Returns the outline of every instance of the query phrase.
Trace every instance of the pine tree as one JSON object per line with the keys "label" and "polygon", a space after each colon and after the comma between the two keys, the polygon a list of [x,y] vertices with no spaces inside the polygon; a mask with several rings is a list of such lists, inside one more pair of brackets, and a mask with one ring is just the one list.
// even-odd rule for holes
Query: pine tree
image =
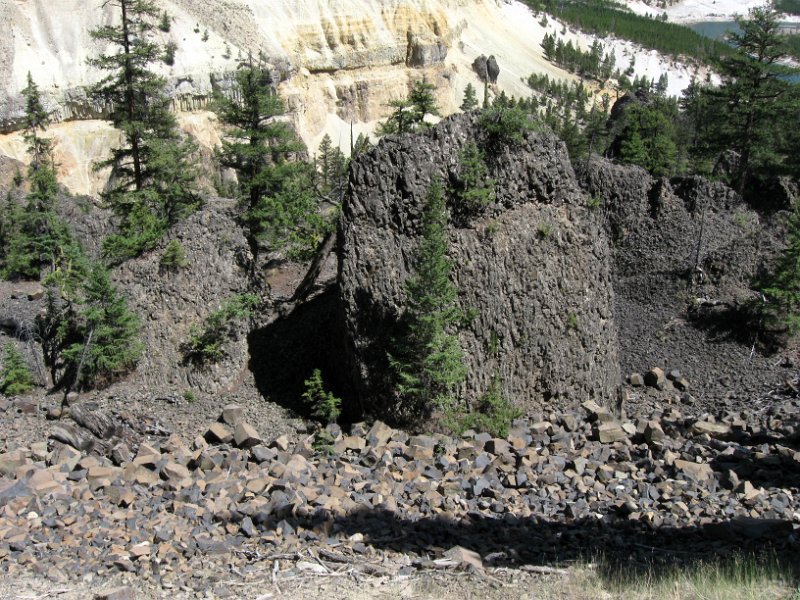
{"label": "pine tree", "polygon": [[25,101],[24,134],[23,138],[28,146],[28,151],[31,157],[31,166],[34,171],[38,169],[40,165],[48,165],[53,168],[52,151],[52,143],[50,139],[40,137],[40,133],[46,130],[50,123],[49,116],[42,103],[40,92],[29,71],[27,78],[27,86],[21,91]]}
{"label": "pine tree", "polygon": [[317,168],[323,193],[326,194],[331,190],[341,184],[346,171],[347,163],[345,156],[338,147],[334,146],[329,135],[325,134],[318,149]]}
{"label": "pine tree", "polygon": [[378,134],[383,136],[388,135],[410,133],[415,130],[418,119],[413,106],[410,100],[406,98],[404,99],[397,99],[389,101],[389,106],[394,110],[385,122],[380,123],[377,130]]}
{"label": "pine tree", "polygon": [[460,109],[464,112],[469,112],[478,108],[479,104],[474,86],[469,82],[465,88],[463,99]]}
{"label": "pine tree", "polygon": [[107,270],[101,264],[94,264],[83,287],[83,303],[78,315],[75,334],[81,340],[70,345],[63,354],[67,370],[78,389],[104,386],[133,369],[141,356],[144,347],[137,339],[140,328],[139,320],[129,309],[126,301],[112,284]]}
{"label": "pine tree", "polygon": [[674,122],[663,111],[660,105],[647,106],[633,104],[626,109],[623,120],[623,126],[619,135],[620,147],[619,159],[622,163],[640,165],[658,177],[676,172],[678,152],[675,142],[676,132]]}
{"label": "pine tree", "polygon": [[21,208],[13,207],[9,210],[5,243],[0,251],[4,264],[3,273],[6,278],[38,279],[42,274],[43,269],[47,269],[46,280],[81,277],[84,272],[83,252],[68,227],[58,216],[56,212],[58,189],[52,142],[41,135],[49,124],[49,117],[42,104],[39,90],[29,73],[28,83],[22,94],[26,100],[25,129],[24,138],[28,145],[28,151],[31,158],[27,173],[30,187],[25,206]]}
{"label": "pine tree", "polygon": [[302,396],[304,403],[311,412],[311,416],[319,419],[325,423],[335,423],[341,414],[341,399],[337,397],[332,393],[325,389],[320,369],[315,369],[312,373],[311,377],[304,382],[305,390]]}
{"label": "pine tree", "polygon": [[162,14],[161,19],[158,26],[159,30],[165,33],[169,32],[171,28],[171,19],[166,9]]}
{"label": "pine tree", "polygon": [[228,129],[218,154],[221,164],[236,170],[239,177],[240,199],[244,209],[244,220],[250,230],[251,238],[264,242],[269,250],[286,250],[292,258],[304,258],[311,254],[331,225],[319,212],[319,203],[313,186],[314,166],[299,158],[306,148],[297,137],[290,123],[280,118],[284,115],[283,103],[273,89],[270,77],[261,60],[256,62],[251,58],[236,72],[235,93],[228,97],[218,96],[215,101],[215,109]]}
{"label": "pine tree", "polygon": [[793,88],[782,76],[788,71],[779,65],[786,55],[777,12],[771,6],[752,8],[747,18],[736,19],[742,32],[733,34],[728,38],[737,50],[720,61],[720,72],[724,81],[719,88],[705,87],[702,91],[692,90],[692,97],[684,97],[684,105],[693,117],[698,142],[694,149],[699,158],[716,159],[721,153],[733,150],[739,155],[730,181],[740,193],[744,192],[753,173],[779,170],[787,153],[796,154],[795,150],[785,147],[785,123],[796,118],[798,107],[794,99]]}
{"label": "pine tree", "polygon": [[450,191],[454,199],[453,205],[455,210],[468,216],[478,214],[495,201],[494,185],[494,180],[489,178],[484,155],[474,142],[468,142],[459,154],[459,169],[458,180],[452,187]]}
{"label": "pine tree", "polygon": [[438,106],[435,96],[435,85],[428,83],[424,78],[415,82],[407,98],[392,100],[389,104],[394,110],[387,120],[379,125],[378,134],[383,135],[410,133],[422,130],[427,126],[424,120],[426,115],[439,116]]}
{"label": "pine tree", "polygon": [[30,371],[22,355],[12,343],[8,343],[5,347],[5,351],[3,361],[3,368],[0,372],[0,392],[8,396],[15,396],[23,394],[33,388],[34,382]]}
{"label": "pine tree", "polygon": [[439,116],[439,110],[435,95],[436,87],[424,78],[421,80],[416,81],[409,95],[409,100],[412,106],[418,121],[417,125],[421,127],[424,122],[424,117],[428,115]]}
{"label": "pine tree", "polygon": [[787,246],[780,257],[773,273],[762,285],[762,290],[768,301],[766,311],[768,320],[772,326],[784,326],[793,337],[800,333],[800,208],[795,208],[788,224],[788,241]]}
{"label": "pine tree", "polygon": [[415,261],[415,272],[406,284],[407,302],[403,322],[404,334],[395,341],[395,352],[388,357],[395,375],[396,389],[399,396],[398,418],[412,420],[425,416],[435,407],[446,407],[454,402],[455,389],[464,379],[466,375],[463,353],[456,335],[452,331],[460,320],[461,312],[457,304],[457,290],[450,280],[452,265],[448,257],[447,214],[441,183],[434,180],[429,190],[423,215],[421,238]]}
{"label": "pine tree", "polygon": [[[120,220],[120,234],[107,241],[103,252],[114,263],[151,248],[164,232],[179,219],[199,207],[201,202],[195,188],[196,173],[189,159],[196,150],[194,144],[180,140],[176,121],[169,109],[170,100],[164,92],[165,81],[151,70],[152,65],[164,60],[164,49],[152,40],[155,25],[163,15],[153,0],[107,0],[106,4],[119,9],[119,24],[104,26],[90,32],[93,38],[111,44],[116,51],[88,60],[90,64],[109,74],[92,89],[93,96],[108,105],[110,121],[123,133],[125,143],[112,151],[112,157],[98,166],[112,166],[114,185],[103,195]],[[144,220],[153,228],[148,235],[134,235]],[[152,213],[153,219],[143,219],[143,208]],[[119,255],[120,250],[126,250],[128,255]]]}
{"label": "pine tree", "polygon": [[372,145],[369,136],[362,133],[360,133],[356,139],[352,144],[351,153],[351,160],[369,149]]}

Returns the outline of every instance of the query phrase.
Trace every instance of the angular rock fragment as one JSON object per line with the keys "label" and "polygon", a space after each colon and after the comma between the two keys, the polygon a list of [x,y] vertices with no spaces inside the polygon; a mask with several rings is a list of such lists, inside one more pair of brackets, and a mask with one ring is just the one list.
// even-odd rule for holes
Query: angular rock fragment
{"label": "angular rock fragment", "polygon": [[136,594],[132,587],[125,586],[121,586],[95,593],[94,600],[135,600]]}
{"label": "angular rock fragment", "polygon": [[244,409],[239,405],[233,404],[229,404],[224,407],[220,418],[222,422],[231,427],[235,427],[244,420]]}
{"label": "angular rock fragment", "polygon": [[661,390],[666,389],[667,381],[663,369],[658,367],[654,367],[645,374],[644,381],[645,385]]}
{"label": "angular rock fragment", "polygon": [[212,423],[209,427],[204,436],[205,440],[211,443],[221,443],[225,444],[230,443],[233,439],[233,435],[228,427],[221,423]]}
{"label": "angular rock fragment", "polygon": [[262,443],[263,440],[255,429],[247,423],[240,421],[236,426],[234,436],[235,444],[240,448],[245,449],[249,449]]}

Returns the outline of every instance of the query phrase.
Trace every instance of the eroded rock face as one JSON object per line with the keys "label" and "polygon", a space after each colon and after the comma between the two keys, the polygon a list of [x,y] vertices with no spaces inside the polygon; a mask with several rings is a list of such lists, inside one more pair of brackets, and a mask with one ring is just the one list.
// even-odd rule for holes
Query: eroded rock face
{"label": "eroded rock face", "polygon": [[[192,388],[210,392],[226,391],[235,388],[247,372],[248,351],[246,337],[247,323],[239,322],[240,334],[225,343],[225,359],[206,365],[185,364],[182,346],[189,339],[192,326],[201,326],[212,311],[216,310],[233,295],[252,292],[249,274],[251,257],[249,246],[235,220],[235,207],[232,201],[212,200],[204,208],[179,224],[154,250],[123,264],[114,274],[114,279],[129,302],[129,306],[142,320],[141,340],[147,349],[134,374],[134,381],[158,389],[173,389]],[[171,238],[179,240],[186,253],[188,264],[183,268],[170,273],[159,266],[163,251]]]}
{"label": "eroded rock face", "polygon": [[657,364],[668,364],[680,370],[692,383],[691,393],[706,409],[756,396],[779,385],[789,374],[768,351],[755,323],[748,322],[747,304],[760,299],[753,283],[759,275],[768,271],[781,247],[786,214],[757,212],[727,186],[698,177],[653,178],[640,167],[618,165],[595,157],[579,168],[579,181],[603,214],[613,252],[614,301],[620,341],[620,359],[623,372],[646,371]]}
{"label": "eroded rock face", "polygon": [[[450,226],[451,257],[462,308],[475,316],[459,333],[470,372],[462,393],[471,400],[483,394],[495,373],[499,375],[510,398],[528,410],[546,403],[568,404],[591,397],[606,400],[618,384],[617,343],[613,319],[608,245],[597,219],[585,208],[586,199],[579,189],[563,144],[550,133],[528,133],[521,146],[489,157],[491,175],[497,182],[497,203],[462,227]],[[380,411],[382,404],[391,400],[386,354],[406,300],[405,283],[411,273],[419,237],[421,212],[430,183],[435,177],[447,182],[458,170],[458,153],[468,139],[482,136],[474,116],[451,117],[425,135],[396,137],[384,140],[377,149],[358,159],[351,172],[352,193],[343,208],[339,284],[348,341],[351,377],[365,408]]]}

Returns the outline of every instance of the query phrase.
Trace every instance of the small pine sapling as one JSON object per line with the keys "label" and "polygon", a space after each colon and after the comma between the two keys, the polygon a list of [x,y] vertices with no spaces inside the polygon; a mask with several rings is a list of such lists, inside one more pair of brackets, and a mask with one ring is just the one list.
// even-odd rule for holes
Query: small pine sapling
{"label": "small pine sapling", "polygon": [[312,373],[311,377],[304,382],[305,386],[305,391],[302,396],[304,403],[311,410],[311,415],[325,423],[335,423],[341,414],[341,399],[335,396],[324,388],[320,369],[315,369]]}
{"label": "small pine sapling", "polygon": [[8,343],[5,347],[3,362],[3,368],[0,374],[0,392],[8,396],[17,396],[25,393],[31,390],[34,385],[33,377],[22,355],[13,343]]}
{"label": "small pine sapling", "polygon": [[159,263],[160,269],[166,272],[175,272],[188,266],[185,249],[178,239],[172,239],[167,245]]}

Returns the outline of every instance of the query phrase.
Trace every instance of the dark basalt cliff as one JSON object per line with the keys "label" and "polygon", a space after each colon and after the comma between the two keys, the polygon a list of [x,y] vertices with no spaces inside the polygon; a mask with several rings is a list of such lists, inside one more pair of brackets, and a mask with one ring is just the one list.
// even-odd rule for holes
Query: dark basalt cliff
{"label": "dark basalt cliff", "polygon": [[695,404],[697,410],[743,407],[778,386],[790,375],[791,360],[775,355],[747,306],[763,300],[753,289],[756,278],[768,271],[783,246],[786,212],[757,211],[726,185],[697,177],[653,178],[642,168],[618,165],[596,157],[579,167],[578,180],[598,205],[597,214],[605,228],[613,253],[614,310],[620,341],[620,363],[623,374],[645,371],[656,365],[679,370],[693,383],[685,401]]}
{"label": "dark basalt cliff", "polygon": [[[466,398],[474,399],[486,390],[493,375],[498,374],[509,397],[526,410],[544,404],[571,404],[592,397],[604,401],[613,395],[619,379],[609,244],[598,218],[587,207],[587,197],[579,187],[562,142],[548,132],[528,132],[520,145],[487,157],[491,177],[496,180],[497,202],[465,224],[450,226],[450,256],[461,309],[476,316],[458,333],[470,372],[462,392]],[[412,271],[419,236],[421,212],[429,186],[435,177],[446,183],[457,176],[460,149],[471,139],[481,140],[482,132],[474,116],[460,116],[448,119],[424,135],[387,138],[354,164],[350,177],[351,190],[343,208],[340,232],[339,289],[347,341],[347,360],[352,382],[365,408],[379,412],[393,400],[387,376],[387,354],[406,300],[405,283]]]}
{"label": "dark basalt cliff", "polygon": [[[785,240],[786,211],[755,211],[728,187],[696,177],[653,178],[640,168],[619,165],[596,157],[572,167],[562,143],[548,131],[531,131],[518,146],[486,153],[486,163],[495,185],[496,201],[480,214],[468,216],[448,194],[450,256],[461,309],[469,316],[457,331],[470,374],[459,392],[466,401],[476,401],[498,374],[509,399],[530,415],[552,408],[569,408],[590,398],[609,405],[628,374],[653,368],[678,369],[691,384],[688,391],[633,389],[634,399],[653,406],[678,399],[698,413],[747,407],[792,376],[797,360],[790,347],[774,355],[745,308],[756,299],[752,281],[769,269]],[[211,394],[229,393],[252,380],[266,399],[299,409],[304,380],[319,367],[327,384],[345,400],[346,419],[390,415],[394,398],[387,359],[407,300],[406,286],[419,244],[422,208],[431,182],[438,177],[448,189],[459,177],[459,152],[468,141],[485,142],[476,115],[461,115],[447,119],[423,134],[388,137],[353,162],[336,245],[304,301],[295,294],[307,266],[278,260],[267,266],[254,263],[232,201],[214,199],[170,234],[185,247],[189,265],[176,273],[162,273],[158,265],[168,238],[159,247],[113,270],[113,279],[143,322],[142,338],[149,350],[127,382],[148,393],[178,395],[188,388]],[[250,322],[242,321],[225,346],[226,357],[218,365],[187,365],[180,350],[192,330],[234,293],[257,292],[263,301],[260,314]],[[20,337],[22,328],[29,332],[44,306],[44,298],[15,283],[6,283],[0,302],[0,336]],[[64,196],[58,208],[92,256],[97,257],[99,240],[110,230],[107,212]],[[35,365],[40,346],[18,342]],[[16,165],[0,165],[0,182],[10,181]]]}

